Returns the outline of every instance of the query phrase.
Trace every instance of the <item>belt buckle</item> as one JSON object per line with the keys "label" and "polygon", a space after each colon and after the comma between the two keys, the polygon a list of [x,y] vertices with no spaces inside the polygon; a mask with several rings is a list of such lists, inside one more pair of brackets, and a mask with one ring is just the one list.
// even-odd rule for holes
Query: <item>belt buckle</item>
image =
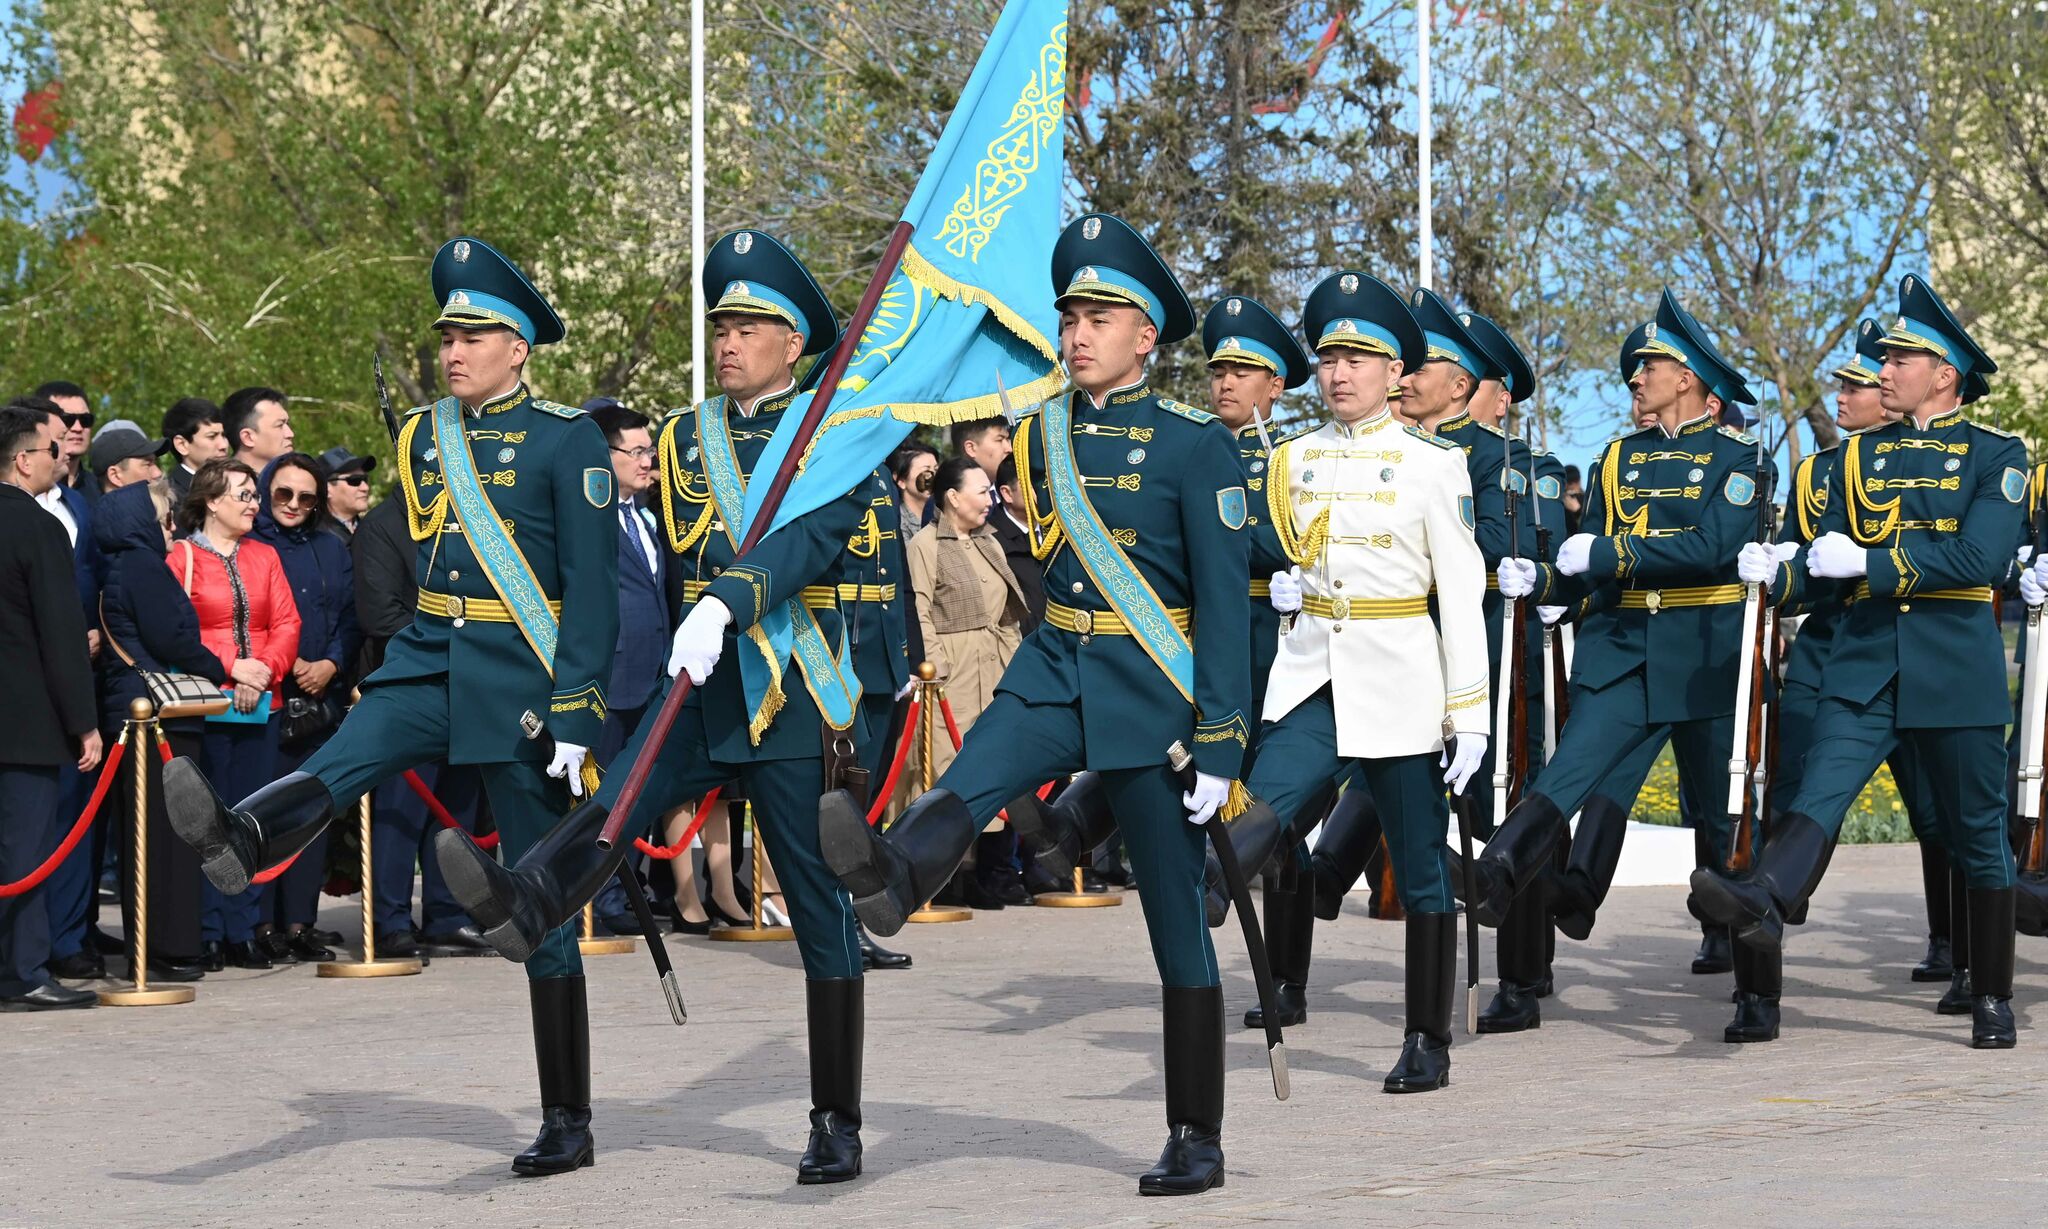
{"label": "belt buckle", "polygon": [[1647,591],[1644,600],[1645,608],[1653,615],[1661,610],[1663,603],[1663,598],[1661,590],[1654,589]]}
{"label": "belt buckle", "polygon": [[1077,609],[1075,613],[1075,623],[1076,629],[1085,640],[1094,633],[1094,612],[1086,609]]}
{"label": "belt buckle", "polygon": [[1332,599],[1332,619],[1341,621],[1351,619],[1352,599],[1346,595]]}
{"label": "belt buckle", "polygon": [[466,618],[466,606],[465,599],[460,596],[450,595],[447,599],[447,613],[457,628],[463,626]]}

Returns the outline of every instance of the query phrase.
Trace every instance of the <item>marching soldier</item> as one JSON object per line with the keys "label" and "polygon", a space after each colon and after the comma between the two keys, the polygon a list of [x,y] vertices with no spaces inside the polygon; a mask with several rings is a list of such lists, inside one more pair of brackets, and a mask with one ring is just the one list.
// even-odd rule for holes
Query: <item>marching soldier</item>
{"label": "marching soldier", "polygon": [[[1223,1181],[1223,997],[1202,910],[1203,824],[1242,801],[1237,779],[1250,736],[1247,499],[1231,435],[1212,415],[1154,395],[1145,382],[1148,355],[1194,331],[1193,311],[1170,270],[1138,234],[1113,216],[1092,213],[1070,224],[1054,248],[1051,272],[1061,314],[1061,356],[1076,388],[1028,412],[1017,424],[1015,455],[1035,551],[1046,559],[1047,620],[1027,637],[950,769],[884,835],[875,833],[848,794],[830,794],[819,805],[824,853],[870,929],[885,937],[947,880],[982,826],[1017,795],[1064,774],[1092,768],[1144,888],[1142,902],[1162,987],[1168,1140],[1157,1165],[1139,1179],[1140,1194],[1197,1194]],[[1166,762],[1173,743],[1192,750],[1197,778],[1185,791]]]}
{"label": "marching soldier", "polygon": [[1732,927],[1742,943],[1774,959],[1781,950],[1784,927],[1817,887],[1847,810],[1880,763],[1902,744],[1911,751],[1915,768],[1945,786],[1931,791],[1949,854],[1965,880],[1964,927],[1953,934],[1957,980],[1969,992],[1973,1047],[2010,1048],[2016,1042],[2011,1006],[2014,948],[2014,861],[2005,833],[2006,670],[1991,595],[2007,574],[2019,535],[2028,474],[2026,449],[2016,437],[1965,419],[1961,407],[1985,393],[1995,366],[1922,279],[1909,275],[1901,282],[1899,316],[1885,336],[1879,391],[1883,408],[1904,418],[1845,439],[1814,540],[1785,561],[1765,545],[1743,549],[1739,571],[1747,582],[1770,584],[1781,606],[1838,595],[1851,599],[1823,665],[1810,745],[1797,793],[1773,824],[1753,869],[1739,879],[1706,868],[1693,875],[1694,894],[1707,917]]}
{"label": "marching soldier", "polygon": [[[1492,367],[1454,318],[1451,334],[1427,334],[1398,294],[1364,273],[1344,270],[1314,288],[1304,308],[1304,330],[1317,349],[1319,386],[1331,420],[1275,449],[1266,490],[1270,528],[1293,567],[1272,577],[1273,606],[1289,618],[1269,682],[1260,752],[1249,786],[1284,823],[1299,821],[1321,787],[1357,769],[1379,809],[1407,922],[1406,1028],[1402,1053],[1383,1083],[1387,1093],[1428,1092],[1447,1085],[1456,953],[1455,913],[1442,850],[1449,817],[1444,786],[1461,793],[1483,761],[1489,719],[1484,626],[1485,564],[1474,536],[1474,502],[1464,458],[1456,445],[1402,421],[1386,404],[1387,378],[1440,357],[1464,370],[1445,386]],[[1243,856],[1255,866],[1261,853],[1249,843]],[[1435,590],[1441,629],[1429,608]]]}
{"label": "marching soldier", "polygon": [[[1847,605],[1839,593],[1827,593],[1795,609],[1781,607],[1781,615],[1804,614],[1783,664],[1782,681],[1774,707],[1777,770],[1771,787],[1777,800],[1796,798],[1802,782],[1820,697],[1821,673]],[[1928,928],[1926,957],[1910,973],[1915,982],[1943,982],[1951,979],[1951,901],[1963,901],[1963,893],[1950,891],[1951,870],[1924,781],[1914,770],[1909,750],[1902,744],[1888,759],[1919,845]],[[1872,319],[1859,322],[1853,357],[1832,373],[1838,384],[1836,422],[1849,437],[1897,420],[1883,409],[1881,389],[1884,330]],[[1817,537],[1841,451],[1840,444],[1808,455],[1794,471],[1777,557],[1783,561]]]}
{"label": "marching soldier", "polygon": [[[861,1062],[864,1024],[863,965],[850,904],[821,858],[811,817],[821,788],[857,763],[858,748],[868,735],[842,607],[854,605],[866,560],[848,544],[869,522],[881,492],[874,477],[762,539],[743,563],[736,561],[748,482],[799,389],[793,370],[800,358],[830,351],[840,333],[829,303],[801,261],[766,233],[741,229],[714,243],[703,270],[721,396],[667,417],[658,441],[669,546],[682,557],[690,610],[676,634],[668,673],[687,671],[696,685],[655,761],[638,814],[652,818],[736,777],[752,803],[757,832],[787,896],[805,976],[811,1088],[810,1135],[797,1171],[800,1184],[844,1182],[861,1173]],[[507,870],[462,836],[438,838],[437,854],[453,890],[501,954],[517,961],[615,875],[629,842],[623,838],[608,852],[596,844],[625,775],[616,774]],[[655,722],[646,722],[619,755],[622,765],[635,763]]]}
{"label": "marching soldier", "polygon": [[[439,761],[479,765],[508,857],[519,857],[594,780],[585,759],[602,726],[618,622],[613,474],[603,434],[581,410],[533,397],[521,378],[531,348],[560,341],[565,329],[553,309],[514,265],[481,240],[461,237],[442,246],[432,266],[442,369],[452,396],[408,412],[397,438],[400,484],[419,555],[419,617],[389,642],[383,666],[362,683],[363,696],[331,739],[303,767],[227,809],[188,759],[173,760],[165,769],[166,806],[174,829],[199,852],[210,880],[225,893],[240,892],[253,873],[291,857],[375,784],[417,764]],[[539,1136],[512,1164],[521,1175],[554,1174],[593,1164],[586,996],[577,945],[566,925],[534,932],[527,966],[544,1117]]]}
{"label": "marching soldier", "polygon": [[1657,425],[1609,442],[1596,463],[1584,524],[1599,528],[1565,540],[1554,565],[1509,558],[1499,568],[1503,596],[1533,594],[1540,605],[1586,605],[1574,660],[1572,713],[1556,752],[1477,861],[1475,910],[1483,923],[1501,927],[1514,897],[1537,879],[1573,813],[1643,744],[1670,739],[1677,754],[1684,805],[1703,831],[1706,858],[1724,859],[1728,834],[1717,788],[1724,782],[1735,700],[1731,686],[1741,635],[1743,589],[1731,581],[1733,558],[1754,535],[1759,462],[1756,438],[1717,424],[1711,400],[1752,405],[1755,399],[1700,326],[1667,291],[1639,352],[1643,362],[1633,377]]}

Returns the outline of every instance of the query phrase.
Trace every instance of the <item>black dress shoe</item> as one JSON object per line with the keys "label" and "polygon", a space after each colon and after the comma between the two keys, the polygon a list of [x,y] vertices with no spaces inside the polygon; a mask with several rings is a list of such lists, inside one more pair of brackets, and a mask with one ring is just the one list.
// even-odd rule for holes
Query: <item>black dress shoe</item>
{"label": "black dress shoe", "polygon": [[1729,931],[1717,926],[1706,929],[1691,962],[1691,972],[1695,974],[1712,974],[1725,973],[1732,970],[1732,952]]}
{"label": "black dress shoe", "polygon": [[53,979],[46,979],[43,984],[22,994],[0,997],[0,1012],[25,1012],[85,1008],[95,1006],[99,1000],[93,991],[63,987]]}
{"label": "black dress shoe", "polygon": [[374,940],[376,953],[380,957],[407,958],[417,957],[421,954],[419,943],[412,931],[408,930],[376,935]]}
{"label": "black dress shoe", "polygon": [[1780,1003],[1777,997],[1738,991],[1735,999],[1736,1011],[1733,1021],[1724,1029],[1724,1041],[1730,1043],[1758,1043],[1778,1040],[1780,1032]]}
{"label": "black dress shoe", "polygon": [[1922,961],[1913,968],[1910,975],[1912,982],[1936,983],[1949,980],[1953,973],[1951,940],[1946,936],[1930,935],[1925,955]]}
{"label": "black dress shoe", "polygon": [[1525,986],[1503,980],[1493,998],[1477,1018],[1476,1032],[1482,1034],[1501,1034],[1540,1029],[1541,1022],[1539,986]]}
{"label": "black dress shoe", "polygon": [[219,940],[203,942],[200,963],[206,972],[220,972],[226,968],[224,946]]}
{"label": "black dress shoe", "polygon": [[147,963],[147,974],[150,981],[168,983],[188,983],[202,980],[207,970],[202,962],[182,962],[162,960],[152,960]]}
{"label": "black dress shoe", "polygon": [[990,893],[1004,905],[1027,906],[1032,902],[1031,893],[1026,889],[1021,875],[1013,874],[999,875],[991,882],[984,885]]}
{"label": "black dress shoe", "polygon": [[453,930],[426,934],[419,937],[415,946],[417,952],[435,956],[454,957],[479,957],[496,954],[490,944],[474,926],[464,925]]}
{"label": "black dress shoe", "polygon": [[1064,882],[1034,861],[1024,872],[1023,881],[1027,893],[1034,896],[1041,893],[1071,891],[1071,881]]}
{"label": "black dress shoe", "polygon": [[223,950],[225,964],[230,967],[255,970],[266,970],[274,968],[275,964],[261,945],[255,940],[224,943]]}
{"label": "black dress shoe", "polygon": [[275,963],[294,963],[298,960],[291,947],[291,935],[286,932],[274,930],[255,937],[251,942]]}
{"label": "black dress shoe", "polygon": [[311,934],[321,945],[333,948],[345,946],[348,938],[337,931],[312,927],[308,927],[304,933]]}
{"label": "black dress shoe", "polygon": [[1936,1009],[1940,1015],[1965,1015],[1973,1013],[1973,999],[1969,972],[1967,968],[1952,971],[1950,985],[1938,1001]]}
{"label": "black dress shoe", "polygon": [[86,937],[89,948],[103,955],[126,955],[128,946],[126,940],[111,936],[95,925],[87,929]]}
{"label": "black dress shoe", "polygon": [[48,971],[53,977],[70,980],[92,980],[105,978],[107,974],[104,958],[89,946],[76,953],[48,962]]}
{"label": "black dress shoe", "polygon": [[336,953],[313,937],[312,931],[301,931],[289,936],[286,945],[287,951],[291,958],[299,962],[316,963],[336,960]]}
{"label": "black dress shoe", "polygon": [[1156,1165],[1139,1177],[1139,1194],[1146,1196],[1172,1196],[1198,1194],[1225,1185],[1224,1163],[1219,1131],[1206,1131],[1194,1124],[1176,1123],[1170,1127],[1168,1139]]}
{"label": "black dress shoe", "polygon": [[912,958],[909,954],[892,951],[876,944],[863,927],[856,920],[856,932],[862,955],[864,970],[903,969],[912,967]]}
{"label": "black dress shoe", "polygon": [[1972,1047],[1979,1049],[2011,1049],[2016,1045],[2015,1023],[2009,999],[1988,995],[1979,995],[1972,998]]}
{"label": "black dress shoe", "polygon": [[671,933],[682,935],[699,936],[707,935],[712,928],[713,923],[708,911],[704,920],[693,922],[683,918],[678,907],[672,904],[667,915]]}
{"label": "black dress shoe", "polygon": [[950,892],[942,892],[934,899],[934,903],[954,904],[980,911],[1002,910],[1006,903],[987,889],[975,875],[963,871],[952,879]]}
{"label": "black dress shoe", "polygon": [[[1307,1016],[1305,1000],[1305,984],[1283,981],[1275,984],[1275,998],[1281,1027],[1295,1027],[1305,1023]],[[1265,1026],[1265,1013],[1262,1005],[1253,1005],[1244,1015],[1244,1024],[1247,1029],[1262,1030]]]}
{"label": "black dress shoe", "polygon": [[595,920],[600,935],[608,934],[613,936],[636,937],[645,937],[644,932],[637,918],[629,913],[598,916]]}

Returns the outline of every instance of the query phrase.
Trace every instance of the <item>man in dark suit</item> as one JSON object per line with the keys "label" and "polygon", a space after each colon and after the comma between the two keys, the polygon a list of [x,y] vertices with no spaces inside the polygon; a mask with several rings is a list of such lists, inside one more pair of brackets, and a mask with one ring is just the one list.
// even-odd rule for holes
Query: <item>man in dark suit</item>
{"label": "man in dark suit", "polygon": [[[39,505],[39,498],[56,484],[61,451],[49,414],[11,407],[0,410],[0,706],[11,715],[14,735],[0,745],[0,882],[16,882],[32,872],[54,847],[69,816],[59,816],[57,802],[59,767],[69,764],[82,774],[97,769],[102,753],[82,614],[70,578],[71,547],[60,524]],[[49,927],[45,903],[37,890],[0,899],[0,1010],[19,1011],[93,1006],[94,994],[61,986],[48,973]]]}
{"label": "man in dark suit", "polygon": [[1033,553],[1029,531],[1024,522],[1025,517],[1014,457],[1004,456],[995,475],[998,505],[989,522],[1005,552],[1006,560],[1025,598],[1027,614],[1021,630],[1026,636],[1042,621],[1046,606],[1042,565]]}

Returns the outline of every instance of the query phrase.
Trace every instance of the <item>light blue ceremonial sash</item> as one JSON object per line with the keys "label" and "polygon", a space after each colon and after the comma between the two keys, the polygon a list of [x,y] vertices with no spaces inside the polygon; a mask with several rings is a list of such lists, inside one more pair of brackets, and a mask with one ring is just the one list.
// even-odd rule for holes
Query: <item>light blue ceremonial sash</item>
{"label": "light blue ceremonial sash", "polygon": [[1193,684],[1193,649],[1188,639],[1174,623],[1162,601],[1121,548],[1113,540],[1088,500],[1074,460],[1070,430],[1073,398],[1083,395],[1077,392],[1046,402],[1041,413],[1048,484],[1054,515],[1076,555],[1100,591],[1150,657],[1191,703]]}
{"label": "light blue ceremonial sash", "polygon": [[[756,627],[743,630],[738,640],[757,651],[740,655],[742,690],[750,718],[750,737],[756,745],[782,703],[782,675],[793,654],[797,658],[804,681],[826,722],[839,731],[851,727],[861,692],[845,637],[837,655],[833,652],[813,612],[797,597],[777,607],[762,610]],[[722,396],[706,403],[696,414],[700,456],[712,498],[729,540],[736,552],[744,536],[747,491],[732,442],[726,413],[730,400]]]}
{"label": "light blue ceremonial sash", "polygon": [[557,621],[548,604],[547,595],[484,492],[471,455],[461,404],[455,397],[438,400],[432,411],[435,439],[448,498],[460,521],[461,529],[483,571],[542,665],[552,674],[557,641]]}

